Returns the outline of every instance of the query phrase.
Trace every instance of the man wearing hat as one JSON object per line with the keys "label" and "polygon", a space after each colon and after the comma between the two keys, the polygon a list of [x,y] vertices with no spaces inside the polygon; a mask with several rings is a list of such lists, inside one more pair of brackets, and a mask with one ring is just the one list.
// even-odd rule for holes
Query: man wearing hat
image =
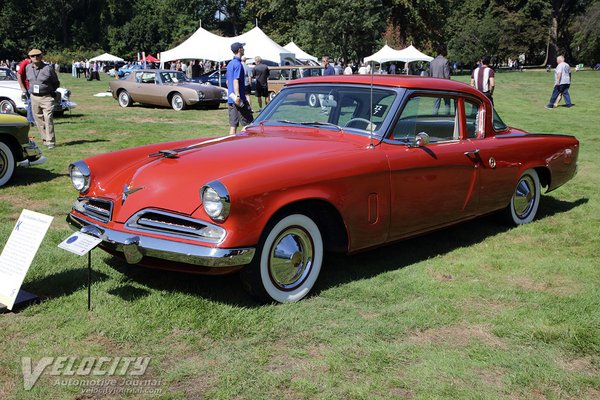
{"label": "man wearing hat", "polygon": [[229,115],[230,135],[234,135],[240,123],[245,126],[253,121],[252,111],[246,98],[245,87],[245,75],[243,66],[241,60],[244,54],[244,43],[235,42],[231,45],[231,49],[234,54],[234,56],[227,66],[227,70],[226,74],[228,90],[228,109]]}
{"label": "man wearing hat", "polygon": [[55,135],[53,119],[54,98],[56,91],[60,84],[53,66],[42,61],[42,52],[37,49],[32,49],[28,54],[32,62],[26,66],[26,77],[29,82],[29,92],[31,96],[32,109],[35,122],[41,134],[43,142],[50,149],[55,147]]}

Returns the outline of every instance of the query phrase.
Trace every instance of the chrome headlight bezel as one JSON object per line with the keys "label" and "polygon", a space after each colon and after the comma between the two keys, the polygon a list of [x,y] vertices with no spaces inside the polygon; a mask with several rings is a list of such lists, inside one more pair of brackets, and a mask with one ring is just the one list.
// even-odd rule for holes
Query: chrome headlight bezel
{"label": "chrome headlight bezel", "polygon": [[213,220],[217,222],[223,222],[228,216],[230,212],[230,196],[226,187],[220,181],[212,181],[203,186],[200,190],[200,197],[203,208],[206,214]]}
{"label": "chrome headlight bezel", "polygon": [[69,174],[73,187],[81,193],[85,193],[89,190],[90,184],[91,171],[85,162],[80,160],[69,165]]}

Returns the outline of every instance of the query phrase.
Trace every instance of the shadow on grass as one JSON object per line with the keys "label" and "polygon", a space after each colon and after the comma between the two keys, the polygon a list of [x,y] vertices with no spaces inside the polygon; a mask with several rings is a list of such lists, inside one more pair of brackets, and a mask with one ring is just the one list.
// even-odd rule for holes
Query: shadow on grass
{"label": "shadow on grass", "polygon": [[[69,295],[75,292],[87,287],[88,277],[88,273],[87,266],[82,266],[81,268],[64,271],[43,277],[43,278],[31,281],[27,285],[26,290],[33,292],[41,298],[47,299],[56,298]],[[92,284],[107,280],[109,276],[102,272],[92,269]]]}
{"label": "shadow on grass", "polygon": [[68,142],[61,144],[61,146],[71,146],[89,143],[109,142],[110,142],[110,140],[102,139],[94,139],[92,140],[76,140]]}
{"label": "shadow on grass", "polygon": [[11,186],[27,186],[36,183],[43,182],[47,182],[62,176],[68,176],[68,174],[62,174],[53,172],[48,170],[43,167],[33,166],[26,168],[16,168],[15,173],[10,183]]}
{"label": "shadow on grass", "polygon": [[[396,270],[452,251],[459,248],[474,245],[488,238],[507,231],[514,228],[501,223],[499,215],[493,214],[435,232],[350,256],[334,254],[327,254],[318,282],[311,295],[317,295],[323,290],[356,280],[367,279],[386,272]],[[104,261],[133,281],[153,289],[199,296],[209,300],[241,307],[260,307],[245,291],[237,274],[222,276],[206,276],[154,269],[127,264],[123,259],[112,257]],[[544,195],[541,200],[539,219],[565,212],[588,202],[585,198],[572,202],[558,200]],[[147,294],[141,289],[128,286],[124,286],[111,293],[127,300],[132,301]]]}

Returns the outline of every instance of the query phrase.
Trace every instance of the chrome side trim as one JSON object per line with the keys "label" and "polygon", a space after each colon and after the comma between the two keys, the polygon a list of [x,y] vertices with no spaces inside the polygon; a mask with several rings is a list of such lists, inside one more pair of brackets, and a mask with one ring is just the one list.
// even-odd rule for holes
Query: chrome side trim
{"label": "chrome side trim", "polygon": [[255,251],[254,247],[226,249],[178,242],[173,240],[162,239],[128,233],[105,228],[91,223],[78,217],[70,212],[65,221],[75,230],[84,231],[104,240],[102,244],[116,251],[124,253],[128,262],[133,263],[140,262],[144,256],[175,262],[208,267],[229,267],[246,265],[252,261]]}

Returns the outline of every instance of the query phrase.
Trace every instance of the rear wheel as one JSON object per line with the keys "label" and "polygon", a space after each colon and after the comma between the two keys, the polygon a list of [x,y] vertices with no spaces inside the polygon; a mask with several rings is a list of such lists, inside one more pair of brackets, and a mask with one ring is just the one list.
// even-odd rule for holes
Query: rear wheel
{"label": "rear wheel", "polygon": [[118,93],[118,102],[120,106],[124,108],[128,107],[132,105],[132,101],[130,96],[128,92],[125,90],[123,90]]}
{"label": "rear wheel", "polygon": [[323,241],[319,228],[311,218],[302,214],[292,214],[284,217],[273,224],[269,224],[262,237],[253,262],[242,270],[242,278],[246,287],[250,293],[260,301],[273,301],[282,303],[299,301],[309,293],[317,279],[321,268],[323,257]]}
{"label": "rear wheel", "polygon": [[307,103],[312,107],[318,107],[319,105],[319,100],[317,95],[315,94],[310,94],[308,95],[307,96]]}
{"label": "rear wheel", "polygon": [[185,109],[185,105],[186,105],[182,95],[177,92],[172,95],[171,100],[171,105],[174,110],[179,111]]}
{"label": "rear wheel", "polygon": [[269,91],[268,94],[269,101],[272,101],[277,94],[278,93],[272,92],[274,91]]}
{"label": "rear wheel", "polygon": [[540,182],[537,172],[533,169],[527,169],[520,177],[510,202],[505,211],[506,220],[514,225],[521,225],[531,222],[535,217],[539,206],[540,198]]}
{"label": "rear wheel", "polygon": [[16,108],[15,104],[9,99],[3,99],[1,100],[0,101],[0,113],[14,113]]}
{"label": "rear wheel", "polygon": [[15,169],[16,164],[14,156],[9,146],[5,142],[0,141],[0,187],[7,183],[12,177]]}

